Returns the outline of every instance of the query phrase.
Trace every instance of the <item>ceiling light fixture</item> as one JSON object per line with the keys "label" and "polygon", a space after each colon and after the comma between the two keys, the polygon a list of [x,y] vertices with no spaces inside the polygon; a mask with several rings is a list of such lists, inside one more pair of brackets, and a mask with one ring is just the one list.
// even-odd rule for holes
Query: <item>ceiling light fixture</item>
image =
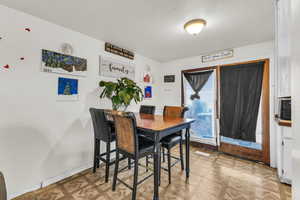
{"label": "ceiling light fixture", "polygon": [[188,21],[184,26],[184,28],[189,34],[196,35],[200,33],[206,24],[207,24],[205,20],[201,19],[195,19]]}

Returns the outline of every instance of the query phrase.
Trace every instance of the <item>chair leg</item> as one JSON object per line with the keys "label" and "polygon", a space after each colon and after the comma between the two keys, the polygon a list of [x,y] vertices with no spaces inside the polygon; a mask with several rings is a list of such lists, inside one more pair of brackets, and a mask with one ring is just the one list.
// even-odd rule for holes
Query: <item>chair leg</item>
{"label": "chair leg", "polygon": [[[97,155],[100,155],[101,149],[101,141],[99,140],[97,140],[98,145],[97,150]],[[97,162],[96,165],[97,163],[97,168],[101,167],[100,166],[100,160],[101,159],[97,158]]]}
{"label": "chair leg", "polygon": [[169,184],[171,184],[171,155],[169,147],[167,150],[168,165],[168,172]]}
{"label": "chair leg", "polygon": [[165,162],[165,150],[166,149],[162,148],[163,152],[163,162]]}
{"label": "chair leg", "polygon": [[131,169],[131,160],[132,159],[128,158],[128,169]]}
{"label": "chair leg", "polygon": [[113,181],[112,190],[115,191],[116,189],[116,183],[118,174],[119,162],[119,152],[117,149],[116,153],[116,157],[115,168],[114,172]]}
{"label": "chair leg", "polygon": [[99,151],[97,151],[98,145],[98,143],[96,139],[95,138],[94,145],[94,160],[93,169],[93,173],[97,172],[96,171],[98,159],[97,160],[97,155],[100,155],[96,153]]}
{"label": "chair leg", "polygon": [[[160,158],[159,167],[159,187],[161,184],[161,160]],[[161,155],[161,154],[160,153],[160,155]]]}
{"label": "chair leg", "polygon": [[146,172],[150,171],[148,170],[149,162],[149,158],[147,154],[146,159]]}
{"label": "chair leg", "polygon": [[107,149],[106,147],[106,169],[105,176],[105,180],[106,184],[108,182],[109,174],[110,160],[110,142],[107,142],[106,145]]}
{"label": "chair leg", "polygon": [[134,174],[133,189],[132,196],[132,200],[136,200],[137,187],[138,179],[138,158],[136,158],[134,164]]}
{"label": "chair leg", "polygon": [[179,147],[180,149],[180,154],[181,166],[182,172],[184,170],[184,166],[183,153],[183,143],[182,139],[181,139]]}

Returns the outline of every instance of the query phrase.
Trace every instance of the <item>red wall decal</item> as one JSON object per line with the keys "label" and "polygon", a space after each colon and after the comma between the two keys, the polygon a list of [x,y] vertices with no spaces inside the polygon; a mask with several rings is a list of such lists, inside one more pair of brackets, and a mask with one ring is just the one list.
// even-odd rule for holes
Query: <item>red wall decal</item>
{"label": "red wall decal", "polygon": [[26,31],[30,32],[32,30],[29,28],[25,28]]}
{"label": "red wall decal", "polygon": [[8,65],[8,64],[4,66],[2,67],[8,69],[11,67]]}

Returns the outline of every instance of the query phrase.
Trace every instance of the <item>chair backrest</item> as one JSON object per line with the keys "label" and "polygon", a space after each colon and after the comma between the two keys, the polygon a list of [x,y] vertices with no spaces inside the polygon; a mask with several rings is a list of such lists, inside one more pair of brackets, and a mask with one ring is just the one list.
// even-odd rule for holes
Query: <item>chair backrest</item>
{"label": "chair backrest", "polygon": [[168,117],[179,117],[183,118],[184,117],[184,113],[189,109],[187,107],[173,106],[166,106],[164,107],[163,116]]}
{"label": "chair backrest", "polygon": [[134,114],[130,112],[126,113],[127,112],[120,112],[118,113],[114,113],[113,116],[115,124],[116,132],[116,144],[117,148],[128,153],[133,154],[138,153],[138,139],[136,125],[136,120]]}
{"label": "chair backrest", "polygon": [[94,129],[94,133],[95,139],[101,140],[106,142],[110,142],[111,140],[111,128],[107,120],[103,109],[89,108],[92,119]]}
{"label": "chair backrest", "polygon": [[0,173],[0,200],[7,200],[7,195],[6,186],[3,174],[2,173],[1,171]]}
{"label": "chair backrest", "polygon": [[155,114],[155,106],[147,105],[142,105],[141,104],[139,113],[146,114],[153,114],[151,115]]}

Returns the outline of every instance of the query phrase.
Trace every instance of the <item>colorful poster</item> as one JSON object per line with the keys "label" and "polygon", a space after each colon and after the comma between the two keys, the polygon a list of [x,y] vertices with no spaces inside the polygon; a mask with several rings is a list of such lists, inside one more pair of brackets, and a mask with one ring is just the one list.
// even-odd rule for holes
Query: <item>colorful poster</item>
{"label": "colorful poster", "polygon": [[146,86],[144,90],[144,98],[147,99],[151,99],[152,97],[152,86]]}
{"label": "colorful poster", "polygon": [[58,90],[57,97],[58,95],[58,100],[63,101],[77,101],[78,99],[78,80],[76,79],[65,78],[59,77],[58,80]]}

